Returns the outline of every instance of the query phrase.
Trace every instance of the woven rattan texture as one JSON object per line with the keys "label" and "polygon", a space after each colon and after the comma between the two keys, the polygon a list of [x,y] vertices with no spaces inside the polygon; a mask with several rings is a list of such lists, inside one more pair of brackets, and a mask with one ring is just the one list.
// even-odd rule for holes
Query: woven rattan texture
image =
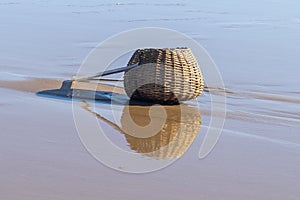
{"label": "woven rattan texture", "polygon": [[136,99],[168,104],[175,104],[179,102],[193,99],[202,94],[204,86],[204,82],[198,63],[191,50],[187,48],[174,48],[172,49],[140,49],[135,52],[128,63],[128,65],[139,64],[139,66],[126,72],[124,76],[124,85],[127,95],[133,99]]}

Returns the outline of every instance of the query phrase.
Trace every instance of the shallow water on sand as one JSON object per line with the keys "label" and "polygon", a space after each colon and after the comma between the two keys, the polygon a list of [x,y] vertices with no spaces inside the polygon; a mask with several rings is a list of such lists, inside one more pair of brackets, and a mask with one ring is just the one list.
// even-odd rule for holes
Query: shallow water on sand
{"label": "shallow water on sand", "polygon": [[[151,196],[169,199],[195,198],[212,199],[297,199],[299,195],[300,134],[300,92],[299,88],[300,18],[299,10],[300,2],[296,0],[281,1],[273,0],[243,2],[236,0],[207,2],[199,1],[122,1],[118,2],[90,0],[84,1],[75,0],[35,1],[31,0],[17,1],[0,1],[0,108],[1,112],[0,171],[0,197],[4,199],[31,199],[35,198],[52,199],[112,198],[137,199],[146,198]],[[123,174],[104,167],[95,161],[84,149],[77,136],[72,117],[71,101],[65,99],[47,98],[35,95],[35,91],[58,88],[62,80],[70,79],[74,75],[89,52],[100,42],[112,35],[133,28],[149,27],[155,26],[174,29],[188,35],[206,48],[218,66],[225,84],[225,92],[217,88],[209,88],[198,100],[201,113],[201,128],[192,146],[180,160],[170,167],[155,173],[138,176]],[[207,158],[198,161],[198,152],[210,122],[210,94],[227,95],[227,113],[225,126],[218,144]],[[135,151],[130,146],[130,140],[99,119],[100,123],[111,132],[110,138],[124,149]],[[109,105],[99,104],[95,110],[103,116],[110,111]],[[114,68],[122,62],[116,62]]]}

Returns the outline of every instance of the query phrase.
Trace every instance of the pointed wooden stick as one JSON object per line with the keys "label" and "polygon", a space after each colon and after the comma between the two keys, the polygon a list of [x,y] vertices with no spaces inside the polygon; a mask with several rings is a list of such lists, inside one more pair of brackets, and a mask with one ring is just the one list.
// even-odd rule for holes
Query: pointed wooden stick
{"label": "pointed wooden stick", "polygon": [[96,78],[105,76],[118,73],[122,72],[127,71],[138,66],[139,64],[137,63],[135,64],[115,69],[109,70],[102,72],[96,74],[91,76],[75,77],[71,80],[74,81],[82,81],[95,80]]}

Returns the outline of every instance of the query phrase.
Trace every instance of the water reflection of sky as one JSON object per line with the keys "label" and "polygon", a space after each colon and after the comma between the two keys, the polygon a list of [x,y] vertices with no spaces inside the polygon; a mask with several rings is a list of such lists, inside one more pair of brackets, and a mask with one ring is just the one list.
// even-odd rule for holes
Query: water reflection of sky
{"label": "water reflection of sky", "polygon": [[257,1],[237,1],[239,0],[205,2],[199,1],[142,1],[121,1],[117,2],[92,0],[86,1],[57,1],[35,1],[31,0],[19,1],[5,1],[1,2],[0,7],[1,65],[6,70],[25,73],[29,70],[41,75],[58,74],[64,76],[74,73],[86,55],[96,44],[112,34],[131,28],[147,26],[158,26],[176,29],[193,37],[207,48],[219,66],[227,84],[245,83],[278,84],[284,86],[288,89],[296,89],[297,73],[294,73],[300,63],[298,57],[300,50],[299,44],[300,26],[299,1],[294,0],[284,1],[273,0]]}

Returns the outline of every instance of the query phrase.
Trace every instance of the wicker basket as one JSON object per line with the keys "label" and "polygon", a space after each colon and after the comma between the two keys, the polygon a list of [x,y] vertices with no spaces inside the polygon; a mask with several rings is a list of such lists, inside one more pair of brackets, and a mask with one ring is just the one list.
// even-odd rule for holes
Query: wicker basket
{"label": "wicker basket", "polygon": [[[155,135],[151,137],[147,138],[140,138],[127,134],[123,132],[129,145],[131,149],[146,156],[161,159],[169,159],[178,158],[182,156],[187,150],[190,146],[196,137],[200,129],[201,123],[201,117],[200,113],[198,109],[182,105],[180,106],[165,106],[164,108],[167,114],[167,117],[164,124],[159,132]],[[136,131],[135,128],[136,125],[143,127],[147,125],[151,122],[149,115],[149,111],[150,107],[146,106],[130,106],[124,108],[123,113],[121,118],[122,130],[126,130],[126,132],[132,133]],[[132,124],[131,118],[132,119],[135,124]],[[159,117],[158,115],[153,117]]]}
{"label": "wicker basket", "polygon": [[124,79],[124,85],[126,93],[130,98],[135,99],[167,104],[175,104],[187,100],[193,99],[202,94],[204,86],[202,75],[198,63],[191,50],[187,48],[166,48],[164,49],[140,49],[135,52],[128,63],[128,66],[138,63],[140,65],[125,72]]}

